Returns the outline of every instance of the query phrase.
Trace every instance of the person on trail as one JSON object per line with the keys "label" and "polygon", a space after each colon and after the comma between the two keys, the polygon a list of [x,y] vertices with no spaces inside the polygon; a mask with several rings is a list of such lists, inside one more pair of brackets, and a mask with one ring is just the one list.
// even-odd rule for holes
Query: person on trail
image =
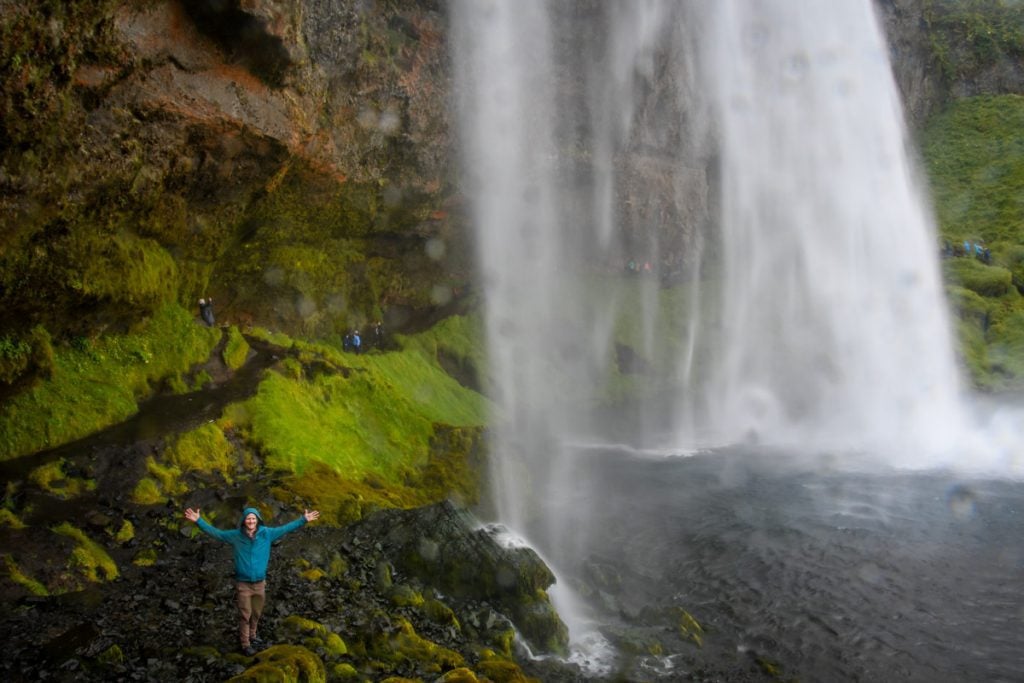
{"label": "person on trail", "polygon": [[373,344],[376,349],[381,349],[383,345],[383,339],[384,335],[381,321],[378,321],[373,324]]}
{"label": "person on trail", "polygon": [[208,327],[212,327],[215,325],[215,321],[213,311],[213,303],[212,298],[205,299],[201,298],[199,301],[200,314],[204,322]]}
{"label": "person on trail", "polygon": [[251,656],[256,653],[256,648],[266,645],[256,634],[265,603],[266,592],[266,573],[269,562],[272,542],[318,518],[320,513],[315,510],[305,510],[303,516],[287,524],[277,527],[264,526],[261,515],[256,508],[248,507],[243,510],[238,528],[227,530],[217,529],[201,518],[200,509],[185,509],[184,516],[198,526],[207,535],[230,544],[233,548],[236,585],[236,598],[239,611],[239,630],[241,649],[244,655]]}
{"label": "person on trail", "polygon": [[361,354],[361,339],[359,331],[355,330],[352,337],[351,343],[355,354]]}

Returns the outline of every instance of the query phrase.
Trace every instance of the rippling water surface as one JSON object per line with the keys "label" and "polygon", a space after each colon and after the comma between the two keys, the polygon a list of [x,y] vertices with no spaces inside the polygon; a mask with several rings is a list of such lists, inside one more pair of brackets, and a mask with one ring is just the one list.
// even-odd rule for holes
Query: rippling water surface
{"label": "rippling water surface", "polygon": [[593,618],[607,624],[624,614],[641,615],[644,606],[672,604],[687,609],[706,627],[705,647],[662,676],[681,679],[702,660],[760,658],[779,664],[785,676],[807,681],[1022,681],[1024,673],[1024,483],[960,478],[949,473],[865,472],[843,471],[819,457],[813,465],[787,456],[744,449],[656,460],[592,449],[576,461],[577,495],[565,497],[563,514],[576,516],[572,555],[589,559],[569,572],[586,572],[587,563],[613,562],[621,573],[622,591],[611,609],[605,604]]}

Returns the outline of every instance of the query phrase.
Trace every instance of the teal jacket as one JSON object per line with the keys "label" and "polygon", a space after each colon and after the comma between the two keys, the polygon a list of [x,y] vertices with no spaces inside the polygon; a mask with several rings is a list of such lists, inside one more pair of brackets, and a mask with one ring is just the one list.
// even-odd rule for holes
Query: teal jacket
{"label": "teal jacket", "polygon": [[[271,544],[280,537],[305,525],[307,520],[303,516],[281,527],[264,527],[260,513],[254,508],[247,508],[242,512],[238,529],[222,530],[214,527],[201,518],[196,522],[200,529],[208,535],[230,544],[234,551],[235,574],[237,581],[256,582],[265,580],[270,557]],[[254,537],[250,539],[243,527],[245,517],[251,513],[256,515],[258,524]]]}

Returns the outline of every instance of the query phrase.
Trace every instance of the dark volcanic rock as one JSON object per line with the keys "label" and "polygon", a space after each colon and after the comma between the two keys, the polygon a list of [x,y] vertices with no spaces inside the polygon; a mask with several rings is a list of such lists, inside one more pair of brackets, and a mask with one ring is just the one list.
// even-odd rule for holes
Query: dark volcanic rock
{"label": "dark volcanic rock", "polygon": [[514,545],[500,539],[500,529],[481,526],[468,512],[446,502],[424,508],[383,511],[357,524],[352,530],[356,539],[376,539],[383,553],[400,572],[436,589],[456,602],[488,602],[508,617],[537,652],[564,652],[568,643],[568,633],[544,592],[556,581],[554,575],[533,550],[527,547]]}

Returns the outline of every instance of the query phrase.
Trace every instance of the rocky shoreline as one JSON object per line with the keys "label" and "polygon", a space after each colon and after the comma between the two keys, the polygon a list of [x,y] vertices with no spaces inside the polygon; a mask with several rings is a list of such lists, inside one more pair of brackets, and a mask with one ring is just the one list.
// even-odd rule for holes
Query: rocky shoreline
{"label": "rocky shoreline", "polygon": [[[565,627],[548,604],[517,630],[506,615],[521,605],[536,605],[535,594],[554,578],[531,549],[501,547],[487,529],[475,528],[472,516],[447,502],[408,511],[383,510],[345,529],[312,525],[285,538],[274,551],[268,582],[268,605],[261,636],[273,645],[251,658],[240,654],[236,639],[236,621],[229,549],[203,536],[194,537],[194,526],[177,522],[180,512],[161,508],[137,516],[137,528],[163,528],[157,536],[164,549],[150,567],[125,564],[118,578],[67,594],[48,597],[24,596],[10,603],[1,627],[6,646],[0,669],[3,680],[100,681],[120,680],[179,681],[267,680],[267,668],[280,670],[271,680],[526,680],[516,661],[522,642],[560,636],[564,648]],[[574,666],[550,660],[531,664],[546,681],[585,680]],[[445,582],[446,571],[450,577],[475,575],[476,581]]]}

